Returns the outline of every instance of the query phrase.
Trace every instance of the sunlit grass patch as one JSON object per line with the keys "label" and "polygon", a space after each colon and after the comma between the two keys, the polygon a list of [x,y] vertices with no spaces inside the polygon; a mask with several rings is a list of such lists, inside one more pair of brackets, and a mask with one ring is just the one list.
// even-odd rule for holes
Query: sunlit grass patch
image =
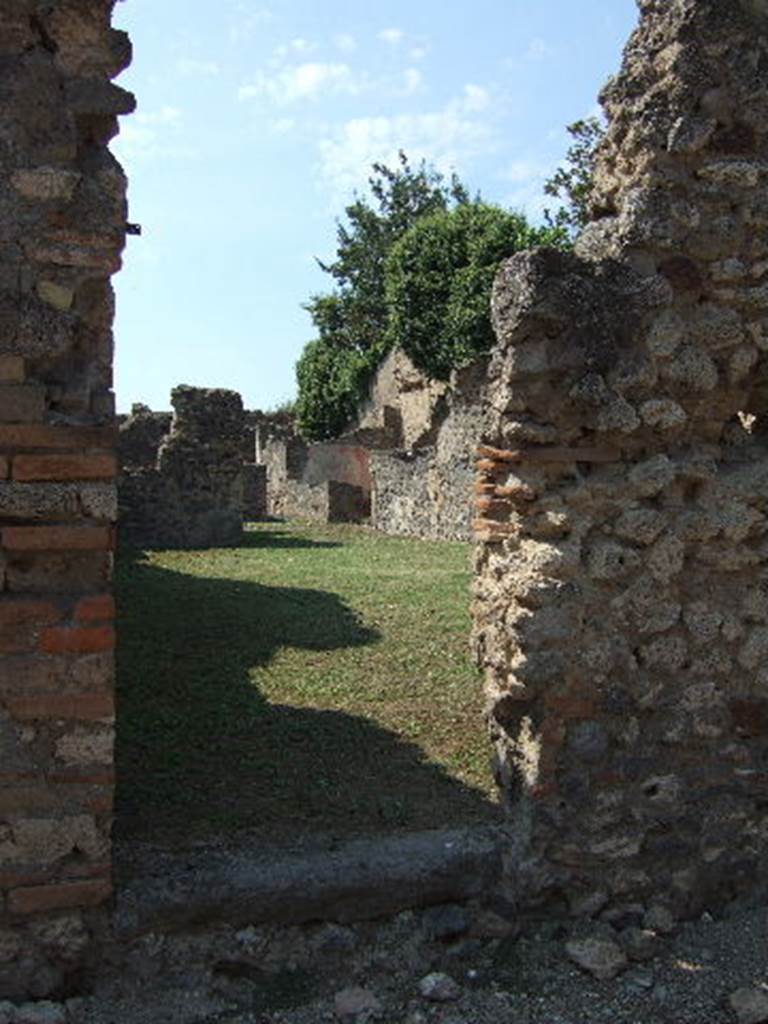
{"label": "sunlit grass patch", "polygon": [[206,835],[226,829],[254,829],[274,838],[305,833],[355,834],[379,830],[440,827],[496,818],[478,675],[468,659],[469,605],[469,545],[386,537],[361,528],[259,524],[238,549],[123,553],[118,570],[119,628],[118,822],[125,835]]}

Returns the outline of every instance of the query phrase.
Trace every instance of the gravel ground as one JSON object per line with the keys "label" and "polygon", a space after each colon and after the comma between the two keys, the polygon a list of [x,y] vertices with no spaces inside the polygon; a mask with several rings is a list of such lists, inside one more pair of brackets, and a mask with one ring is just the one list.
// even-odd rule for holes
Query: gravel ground
{"label": "gravel ground", "polygon": [[[91,996],[51,1008],[37,1018],[0,1012],[0,1024],[7,1020],[29,1024],[292,1024],[337,1021],[395,1024],[627,1024],[751,1024],[768,1019],[768,914],[763,906],[682,925],[671,934],[636,947],[645,960],[630,960],[613,980],[598,980],[574,964],[566,952],[566,941],[586,935],[620,943],[624,938],[604,923],[528,922],[522,937],[502,919],[447,906],[422,913],[404,912],[391,921],[343,926],[330,924],[291,928],[221,928],[171,936],[150,935],[108,951]],[[736,1015],[728,996],[745,986],[766,997],[766,1016]],[[447,998],[442,1002],[425,997],[418,986],[428,974],[437,972],[450,976],[429,984]],[[510,930],[506,937],[489,938],[489,934]]]}

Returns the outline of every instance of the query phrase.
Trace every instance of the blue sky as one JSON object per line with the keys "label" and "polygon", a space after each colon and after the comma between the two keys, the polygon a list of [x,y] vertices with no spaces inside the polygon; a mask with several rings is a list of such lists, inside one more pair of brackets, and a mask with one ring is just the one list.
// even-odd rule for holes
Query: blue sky
{"label": "blue sky", "polygon": [[336,221],[356,189],[364,189],[372,160],[393,163],[400,147],[416,162],[423,156],[445,172],[455,169],[473,192],[479,189],[485,199],[540,216],[543,181],[562,160],[568,141],[563,126],[594,111],[597,92],[607,76],[618,69],[622,47],[637,18],[634,0],[426,0],[365,5],[354,0],[128,0],[116,6],[115,25],[128,30],[134,42],[134,64],[118,81],[138,95],[138,112],[122,121],[122,132],[112,147],[129,174],[130,219],[142,223],[143,237],[129,239],[123,271],[117,276],[116,386],[120,411],[136,401],[167,409],[170,388],[177,383],[236,388],[249,408],[266,408],[294,396],[294,364],[313,327],[300,304],[331,283],[314,262],[333,256]]}

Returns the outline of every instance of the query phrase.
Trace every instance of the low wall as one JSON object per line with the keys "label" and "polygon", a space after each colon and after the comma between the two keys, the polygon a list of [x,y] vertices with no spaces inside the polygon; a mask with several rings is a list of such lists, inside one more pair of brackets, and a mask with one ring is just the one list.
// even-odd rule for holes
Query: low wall
{"label": "low wall", "polygon": [[267,475],[267,511],[273,516],[323,522],[359,522],[370,516],[370,496],[372,484],[369,451],[361,445],[334,443],[309,444],[294,435],[273,437],[265,443],[262,449]]}

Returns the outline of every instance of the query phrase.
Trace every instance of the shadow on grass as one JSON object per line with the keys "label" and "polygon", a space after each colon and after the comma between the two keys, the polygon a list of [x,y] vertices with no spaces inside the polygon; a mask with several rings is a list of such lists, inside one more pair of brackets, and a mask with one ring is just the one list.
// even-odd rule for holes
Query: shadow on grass
{"label": "shadow on grass", "polygon": [[323,651],[374,644],[378,638],[336,594],[316,590],[262,586],[254,582],[197,577],[154,566],[140,554],[121,556],[117,577],[119,612],[116,836],[120,838],[177,842],[246,830],[277,842],[319,834],[332,837],[496,820],[496,805],[424,759],[420,748],[364,718],[339,711],[306,709],[269,703],[259,692],[251,672],[267,665],[281,646]]}
{"label": "shadow on grass", "polygon": [[337,548],[343,546],[339,543],[332,541],[319,541],[298,536],[294,533],[285,533],[275,530],[249,530],[244,532],[238,547],[253,549],[261,549],[278,548],[282,549]]}

